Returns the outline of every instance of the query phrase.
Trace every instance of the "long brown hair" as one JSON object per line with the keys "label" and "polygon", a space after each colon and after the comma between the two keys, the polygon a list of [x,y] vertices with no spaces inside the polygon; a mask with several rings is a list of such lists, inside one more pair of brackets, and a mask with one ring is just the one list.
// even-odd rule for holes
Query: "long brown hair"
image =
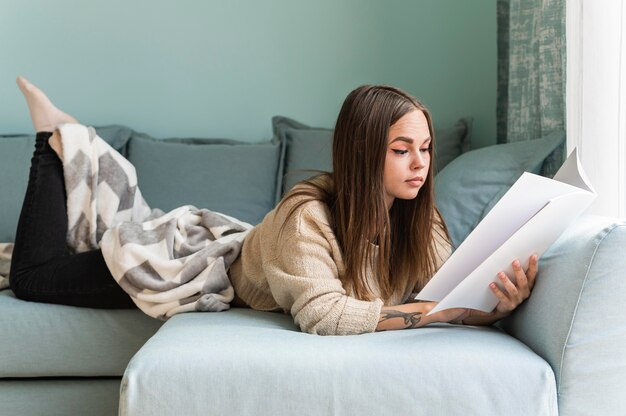
{"label": "long brown hair", "polygon": [[292,207],[290,213],[306,202],[319,199],[328,205],[331,217],[331,223],[344,258],[345,274],[340,277],[343,287],[360,299],[372,300],[376,297],[368,284],[365,265],[369,265],[377,282],[381,297],[386,302],[398,291],[406,292],[407,287],[422,288],[435,271],[437,260],[437,250],[434,233],[439,233],[440,237],[449,241],[446,227],[435,206],[434,199],[434,157],[431,161],[426,179],[415,199],[408,200],[396,199],[389,211],[385,203],[384,194],[383,175],[389,128],[407,113],[416,110],[422,111],[427,120],[431,138],[430,151],[434,155],[435,137],[430,112],[417,99],[398,89],[388,86],[364,85],[352,91],[346,98],[339,113],[333,136],[333,173],[326,173],[328,186],[322,186],[317,179],[303,181],[310,186],[294,188],[283,200],[297,196],[307,196]]}

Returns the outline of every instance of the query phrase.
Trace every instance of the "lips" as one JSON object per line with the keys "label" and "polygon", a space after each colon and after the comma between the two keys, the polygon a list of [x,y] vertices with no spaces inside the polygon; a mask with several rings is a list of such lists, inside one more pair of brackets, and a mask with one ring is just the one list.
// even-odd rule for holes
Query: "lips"
{"label": "lips", "polygon": [[416,176],[418,177],[415,177],[405,181],[409,186],[413,187],[418,188],[422,186],[424,182],[424,178],[420,176]]}

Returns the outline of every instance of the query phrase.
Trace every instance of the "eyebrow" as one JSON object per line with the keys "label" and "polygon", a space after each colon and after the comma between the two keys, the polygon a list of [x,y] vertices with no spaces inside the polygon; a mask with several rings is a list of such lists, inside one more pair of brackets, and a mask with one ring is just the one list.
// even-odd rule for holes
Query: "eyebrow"
{"label": "eyebrow", "polygon": [[[389,144],[391,144],[397,141],[401,141],[411,144],[415,143],[414,142],[414,140],[410,138],[402,136],[399,136],[392,140]],[[430,136],[424,140],[422,144],[426,144],[428,142],[432,140]]]}

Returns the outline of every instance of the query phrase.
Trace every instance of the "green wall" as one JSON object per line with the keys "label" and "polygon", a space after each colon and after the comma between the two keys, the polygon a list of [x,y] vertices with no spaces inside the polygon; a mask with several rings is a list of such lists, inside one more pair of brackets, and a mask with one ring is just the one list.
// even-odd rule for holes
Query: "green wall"
{"label": "green wall", "polygon": [[465,115],[475,116],[474,147],[495,143],[496,64],[496,27],[495,4],[492,0],[331,0],[309,1],[285,0],[174,1],[156,0],[113,0],[94,2],[79,0],[0,0],[0,133],[32,131],[25,104],[13,80],[20,73],[42,87],[58,106],[88,125],[123,124],[158,137],[175,136],[227,137],[250,141],[267,140],[271,135],[271,116],[281,114],[311,125],[332,127],[343,98],[352,89],[363,83],[386,83],[405,89],[420,98],[432,111],[436,124],[446,125]]}

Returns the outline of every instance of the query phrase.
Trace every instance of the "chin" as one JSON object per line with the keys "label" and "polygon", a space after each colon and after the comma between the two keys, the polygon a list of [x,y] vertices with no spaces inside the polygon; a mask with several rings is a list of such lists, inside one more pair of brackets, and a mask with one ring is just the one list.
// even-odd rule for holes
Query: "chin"
{"label": "chin", "polygon": [[412,192],[408,192],[395,196],[398,199],[407,200],[411,200],[416,198],[419,192],[420,191],[414,191]]}

